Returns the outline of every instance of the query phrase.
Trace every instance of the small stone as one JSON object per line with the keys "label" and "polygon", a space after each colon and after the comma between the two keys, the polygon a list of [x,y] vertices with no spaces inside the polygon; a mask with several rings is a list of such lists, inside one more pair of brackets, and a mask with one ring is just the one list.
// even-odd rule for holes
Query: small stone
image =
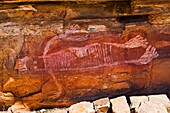
{"label": "small stone", "polygon": [[167,96],[168,95],[162,94],[160,95],[152,95],[148,96],[150,102],[153,102],[159,104],[163,104],[166,108],[170,108],[170,101]]}
{"label": "small stone", "polygon": [[99,113],[107,113],[109,108],[110,108],[110,103],[109,98],[103,98],[98,100],[97,100],[93,102],[95,109],[96,112]]}
{"label": "small stone", "polygon": [[88,27],[88,31],[93,31],[97,32],[102,31],[107,31],[107,29],[105,25],[89,25]]}
{"label": "small stone", "polygon": [[9,107],[7,111],[9,112],[7,113],[30,113],[29,109],[27,108],[26,107],[23,103],[24,102],[19,101],[17,102],[13,105],[10,107]]}
{"label": "small stone", "polygon": [[89,102],[83,101],[85,102],[81,102],[73,105],[69,107],[69,113],[95,113],[95,110],[93,108],[93,104]]}
{"label": "small stone", "polygon": [[130,97],[131,103],[132,103],[131,108],[135,108],[136,112],[141,113],[147,112],[148,113],[156,113],[158,112],[163,113],[167,113],[168,106],[169,108],[170,106],[170,102],[168,98],[165,94],[160,94],[162,95],[158,95],[142,96],[136,96]]}
{"label": "small stone", "polygon": [[160,104],[157,104],[153,102],[141,102],[140,106],[138,106],[140,107],[136,109],[136,112],[139,113],[168,113],[166,108],[164,108],[166,107]]}
{"label": "small stone", "polygon": [[46,109],[41,109],[40,112],[44,113],[45,111],[46,113]]}
{"label": "small stone", "polygon": [[6,111],[0,111],[0,113],[9,113]]}
{"label": "small stone", "polygon": [[130,109],[125,96],[120,96],[122,97],[118,97],[114,99],[112,99],[110,100],[112,105],[112,112],[115,113],[130,113]]}
{"label": "small stone", "polygon": [[40,113],[67,113],[68,110],[66,109],[60,109],[56,108],[54,109],[50,109],[43,112]]}
{"label": "small stone", "polygon": [[8,93],[4,93],[0,92],[0,103],[2,103],[7,107],[9,107],[15,103],[15,98],[13,94],[9,92]]}
{"label": "small stone", "polygon": [[33,113],[38,113],[40,112],[32,111],[30,112]]}
{"label": "small stone", "polygon": [[146,96],[133,96],[131,97],[130,98],[131,104],[131,108],[135,108],[135,109],[139,107],[142,101],[143,102],[147,102],[148,101],[148,97]]}

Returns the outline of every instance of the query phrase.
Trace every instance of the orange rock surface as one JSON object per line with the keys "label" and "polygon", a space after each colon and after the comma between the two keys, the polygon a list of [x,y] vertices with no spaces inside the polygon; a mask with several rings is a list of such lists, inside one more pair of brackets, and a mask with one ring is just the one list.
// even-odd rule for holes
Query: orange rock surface
{"label": "orange rock surface", "polygon": [[[170,90],[170,41],[169,13],[165,13],[170,9],[166,0],[155,2],[137,0],[131,1],[124,0],[116,1],[101,0],[100,2],[85,2],[84,0],[77,2],[58,2],[61,0],[53,0],[46,2],[37,2],[37,0],[30,0],[25,6],[25,0],[3,0],[0,5],[3,4],[0,8],[0,95],[0,110],[6,109],[12,104],[14,104],[13,109],[34,109],[58,107],[67,107],[79,101],[90,101],[104,97],[113,97],[121,95],[132,95],[158,93],[168,93]],[[10,94],[9,97],[3,97],[3,94]]]}
{"label": "orange rock surface", "polygon": [[[169,39],[165,37],[162,41],[159,35],[156,35],[151,33],[147,35],[142,34],[141,31],[135,30],[137,31],[126,32],[129,34],[123,35],[117,34],[109,32],[97,33],[80,33],[76,34],[72,33],[67,36],[63,38],[60,38],[61,35],[56,38],[53,37],[44,41],[39,47],[34,49],[35,53],[30,55],[29,52],[27,54],[23,54],[24,50],[22,51],[18,60],[18,69],[20,73],[21,78],[17,78],[17,80],[8,83],[4,85],[3,90],[6,92],[11,92],[17,97],[21,98],[24,103],[28,108],[35,109],[45,107],[61,107],[68,106],[78,101],[85,100],[92,100],[96,99],[100,97],[122,95],[120,94],[137,93],[139,90],[144,91],[148,89],[153,90],[151,89],[157,88],[157,89],[170,86],[169,81],[170,79],[167,70],[169,66],[169,52],[168,54],[169,44],[168,46]],[[105,54],[109,52],[107,47],[110,47],[110,45],[105,46],[104,44],[110,44],[113,46],[110,54]],[[76,59],[68,57],[63,56],[68,54],[76,57]],[[90,53],[80,53],[85,50]],[[96,44],[101,44],[100,49]],[[96,51],[93,50],[93,47],[97,47]],[[71,64],[69,65],[64,64],[65,62]],[[85,35],[88,35],[88,39],[86,39]],[[62,56],[59,60],[57,56]],[[47,48],[48,52],[44,52]],[[55,65],[58,61],[59,65]],[[103,52],[99,55],[98,52]],[[158,44],[162,42],[162,45]],[[98,56],[95,57],[96,53]],[[143,32],[147,32],[143,30]]]}

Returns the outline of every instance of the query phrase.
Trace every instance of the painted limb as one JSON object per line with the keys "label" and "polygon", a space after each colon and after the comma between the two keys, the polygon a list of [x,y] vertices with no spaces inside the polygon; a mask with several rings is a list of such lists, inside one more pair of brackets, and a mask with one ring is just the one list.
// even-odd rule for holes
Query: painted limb
{"label": "painted limb", "polygon": [[155,48],[150,45],[149,45],[146,50],[144,54],[140,57],[139,62],[142,64],[146,64],[150,62],[151,61],[153,60],[151,59],[157,58],[159,55],[156,50],[156,48]]}
{"label": "painted limb", "polygon": [[88,31],[80,29],[80,26],[78,24],[74,24],[69,26],[68,27],[65,31],[64,34],[60,34],[59,37],[60,38],[64,38],[68,36],[69,34],[80,33],[88,33]]}
{"label": "painted limb", "polygon": [[56,36],[52,38],[47,42],[45,49],[44,47],[43,57],[44,56],[48,53],[51,43],[55,41],[57,38],[57,36]]}
{"label": "painted limb", "polygon": [[105,42],[104,44],[109,45],[120,48],[134,48],[141,47],[146,48],[148,44],[147,40],[142,37],[139,35],[135,36],[137,37],[131,39],[125,43],[123,44],[113,43],[109,42]]}
{"label": "painted limb", "polygon": [[137,36],[131,39],[127,42],[123,44],[122,43],[122,48],[134,48],[141,47],[146,48],[148,44],[147,40],[142,37],[143,36],[138,35]]}
{"label": "painted limb", "polygon": [[57,99],[62,95],[63,91],[62,86],[58,81],[54,74],[53,73],[51,68],[48,72],[54,81],[56,88],[57,86],[57,91],[55,91],[49,92],[53,94],[52,98],[55,99]]}
{"label": "painted limb", "polygon": [[125,61],[125,63],[133,63],[137,65],[147,64],[153,60],[153,59],[158,57],[159,55],[156,50],[156,48],[155,48],[150,45],[149,45],[146,50],[144,54],[140,57],[141,58],[137,60],[133,60]]}

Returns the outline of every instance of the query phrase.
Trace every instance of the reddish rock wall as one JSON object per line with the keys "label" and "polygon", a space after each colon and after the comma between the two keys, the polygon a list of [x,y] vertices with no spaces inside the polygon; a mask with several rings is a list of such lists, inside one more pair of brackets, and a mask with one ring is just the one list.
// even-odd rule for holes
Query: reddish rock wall
{"label": "reddish rock wall", "polygon": [[[170,74],[169,70],[170,62],[170,45],[169,6],[170,2],[158,0],[143,2],[139,0],[129,1],[124,0],[118,1],[88,1],[69,2],[63,1],[43,2],[30,0],[29,2],[21,1],[9,1],[5,0],[0,3],[0,70],[0,92],[6,93],[8,92],[7,96],[0,96],[0,109],[5,109],[16,102],[21,102],[29,109],[36,109],[46,107],[60,107],[69,106],[77,101],[88,100],[93,100],[98,98],[107,96],[112,97],[124,94],[130,95],[148,93],[159,93],[163,92],[168,93],[170,84]],[[10,102],[5,102],[8,96]]]}

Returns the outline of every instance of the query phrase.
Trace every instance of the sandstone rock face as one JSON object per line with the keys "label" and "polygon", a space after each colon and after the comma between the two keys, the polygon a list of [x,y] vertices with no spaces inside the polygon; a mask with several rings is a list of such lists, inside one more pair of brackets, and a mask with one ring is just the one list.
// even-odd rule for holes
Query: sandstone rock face
{"label": "sandstone rock face", "polygon": [[131,104],[131,108],[138,108],[140,106],[141,102],[146,102],[150,99],[146,96],[139,96],[141,97],[137,96],[132,96],[131,98],[130,96]]}
{"label": "sandstone rock face", "polygon": [[[15,102],[15,98],[13,94],[8,92],[9,93],[4,93],[0,92],[0,103],[3,103],[1,104],[0,104],[3,110],[4,109],[5,111],[5,107],[9,107],[13,105]],[[3,109],[3,107],[4,107],[4,108]]]}
{"label": "sandstone rock face", "polygon": [[[151,102],[141,102],[141,105],[137,110],[138,113],[160,113],[158,112],[164,113],[168,113],[165,107],[161,105],[156,104]],[[153,108],[155,109],[152,109]]]}
{"label": "sandstone rock face", "polygon": [[69,113],[95,113],[94,109],[93,108],[93,104],[89,102],[81,102],[76,104],[75,104],[69,107]]}
{"label": "sandstone rock face", "polygon": [[95,109],[96,112],[99,113],[107,113],[110,107],[110,102],[109,98],[104,98],[97,100],[93,102]]}
{"label": "sandstone rock face", "polygon": [[12,105],[16,105],[11,108],[15,111],[15,106],[22,106],[17,108],[35,109],[59,107],[67,107],[82,100],[91,101],[101,98],[118,96],[124,94],[162,93],[160,92],[168,93],[170,89],[170,75],[169,71],[170,65],[170,43],[169,8],[169,0],[156,0],[152,1],[134,0],[133,1],[121,0],[112,1],[106,0],[93,0],[89,1],[81,0],[61,0],[4,0],[0,2],[0,90],[1,94],[10,94],[10,96],[0,95],[0,98],[5,99],[5,102],[0,100],[0,110],[6,109]]}
{"label": "sandstone rock face", "polygon": [[39,112],[48,113],[68,113],[67,109],[54,109],[50,110],[41,111]]}
{"label": "sandstone rock face", "polygon": [[17,102],[9,108],[8,107],[8,111],[6,112],[11,113],[19,113],[24,112],[22,113],[26,112],[24,113],[29,112],[29,108],[28,110],[25,105],[20,101]]}
{"label": "sandstone rock face", "polygon": [[114,99],[112,99],[110,100],[112,104],[112,112],[115,113],[130,113],[130,109],[125,96],[121,96],[123,97],[118,97]]}
{"label": "sandstone rock face", "polygon": [[167,107],[165,108],[170,108],[170,101],[166,95],[160,95],[154,96],[156,95],[150,95],[152,96],[148,96],[149,100],[149,101],[159,104],[163,104],[163,106]]}
{"label": "sandstone rock face", "polygon": [[168,109],[170,108],[170,101],[166,95],[152,95],[148,96],[134,96],[130,97],[131,104],[131,108],[135,108],[136,112],[141,113],[154,113],[159,112],[164,113],[168,113]]}

